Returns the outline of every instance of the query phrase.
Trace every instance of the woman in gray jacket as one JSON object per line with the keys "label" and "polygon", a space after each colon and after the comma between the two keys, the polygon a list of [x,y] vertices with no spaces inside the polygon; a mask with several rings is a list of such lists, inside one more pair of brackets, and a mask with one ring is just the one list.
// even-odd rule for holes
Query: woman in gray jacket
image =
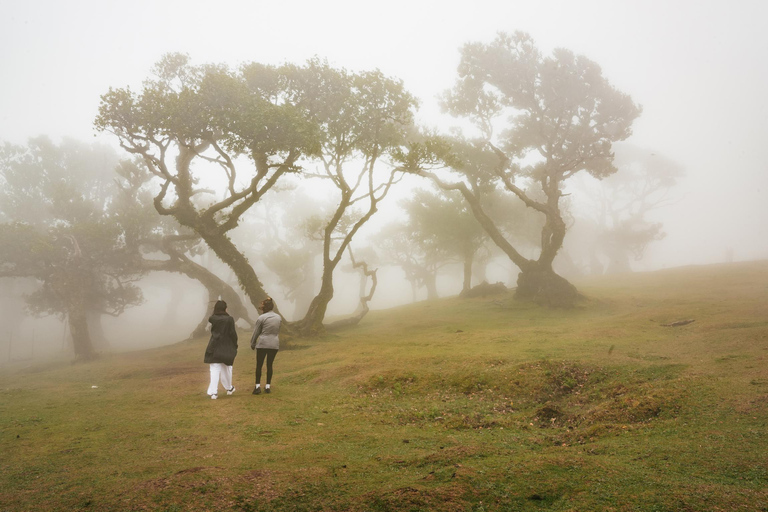
{"label": "woman in gray jacket", "polygon": [[262,301],[260,308],[262,314],[257,318],[253,335],[251,341],[251,349],[256,349],[257,357],[255,376],[256,384],[252,394],[260,394],[261,390],[260,383],[263,364],[266,358],[267,368],[265,393],[270,393],[270,386],[273,373],[273,363],[279,348],[279,340],[278,336],[281,325],[281,319],[280,315],[274,312],[274,304],[272,299],[269,297]]}

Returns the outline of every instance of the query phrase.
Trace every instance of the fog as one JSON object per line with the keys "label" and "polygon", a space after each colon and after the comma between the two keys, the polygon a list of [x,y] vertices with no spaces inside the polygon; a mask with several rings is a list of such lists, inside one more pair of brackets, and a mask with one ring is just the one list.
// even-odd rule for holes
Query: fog
{"label": "fog", "polygon": [[[640,259],[629,262],[633,271],[768,258],[768,158],[765,142],[768,137],[768,34],[764,27],[768,14],[768,3],[761,1],[490,1],[390,1],[380,5],[349,1],[219,2],[177,1],[120,3],[75,0],[68,2],[41,1],[5,2],[0,20],[0,141],[26,145],[29,138],[45,134],[56,141],[66,137],[118,147],[114,136],[95,132],[93,125],[101,96],[114,86],[138,90],[155,62],[168,51],[188,53],[194,64],[259,62],[267,64],[301,63],[317,55],[334,66],[356,71],[376,69],[404,81],[405,88],[420,99],[417,123],[446,132],[459,122],[440,112],[437,96],[453,85],[461,46],[468,42],[489,42],[498,31],[527,31],[545,55],[561,46],[599,63],[606,78],[643,108],[627,144],[677,165],[683,172],[660,205],[647,212],[647,221],[661,224],[664,237],[648,244]],[[109,351],[136,349],[184,340],[210,308],[204,286],[178,274],[155,272],[138,281],[146,301],[116,318],[102,318]],[[0,336],[0,364],[66,353],[69,349],[65,325],[56,317],[37,318],[25,315],[23,294],[33,283],[1,279],[4,321],[16,318]],[[605,256],[578,252],[589,244],[590,182],[569,183],[569,206],[576,217],[564,247],[573,269],[561,261],[557,268],[560,273],[587,272],[590,258],[607,267]],[[416,188],[431,189],[426,180],[410,177],[397,185],[351,246],[357,252],[374,244],[383,227],[405,215],[400,205]],[[397,266],[379,265],[378,287],[370,308],[381,309],[426,299],[425,289],[413,290]],[[343,263],[335,275],[336,293],[329,307],[330,318],[350,314],[359,305],[360,277]],[[278,278],[269,271],[257,246],[245,250],[259,277],[287,318],[298,317]],[[517,270],[508,259],[495,253],[488,256],[485,279],[514,287]],[[442,267],[437,284],[440,297],[458,294],[462,287],[460,262]],[[270,207],[271,216],[281,203],[263,203],[232,235],[235,240],[248,241]],[[296,183],[286,193],[315,195],[308,214],[332,194],[319,185]],[[197,258],[235,288],[237,281],[224,264],[210,254]],[[254,308],[244,301],[254,319]]]}

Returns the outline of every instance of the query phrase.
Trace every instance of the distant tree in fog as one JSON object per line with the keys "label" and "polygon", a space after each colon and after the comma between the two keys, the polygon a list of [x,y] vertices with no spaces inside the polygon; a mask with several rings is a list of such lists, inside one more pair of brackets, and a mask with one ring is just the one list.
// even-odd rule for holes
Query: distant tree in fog
{"label": "distant tree in fog", "polygon": [[302,69],[297,69],[293,78],[302,94],[297,98],[297,102],[320,129],[319,169],[313,174],[306,175],[326,182],[333,186],[336,203],[329,216],[319,219],[318,229],[323,245],[323,266],[320,290],[311,303],[305,317],[295,326],[302,334],[312,334],[322,330],[327,307],[334,295],[333,274],[349,245],[359,230],[376,212],[380,203],[398,179],[398,171],[386,161],[390,151],[404,145],[407,132],[411,128],[416,101],[404,88],[400,81],[388,78],[378,72],[351,73],[329,67],[326,63],[315,60]]}
{"label": "distant tree in fog", "polygon": [[425,288],[427,293],[427,300],[438,299],[437,284],[437,271],[447,262],[447,258],[432,252],[428,252],[423,240],[408,223],[396,221],[385,225],[375,237],[375,244],[381,255],[382,261],[386,264],[400,267],[411,286],[412,290],[413,301],[416,301],[417,291],[421,288]]}
{"label": "distant tree in fog", "polygon": [[[229,232],[237,226],[243,214],[256,203],[286,174],[298,172],[300,157],[318,152],[318,128],[296,104],[295,98],[299,93],[288,75],[295,72],[296,66],[273,67],[255,63],[244,64],[237,72],[220,65],[192,66],[184,54],[167,55],[156,65],[153,78],[147,80],[138,95],[129,89],[112,89],[102,96],[96,128],[115,134],[126,151],[141,157],[161,185],[152,203],[161,215],[171,216],[182,226],[195,232],[236,275],[241,286],[255,308],[267,296],[261,282],[244,254],[231,240]],[[207,188],[217,184],[225,184],[222,198]]]}
{"label": "distant tree in fog", "polygon": [[251,212],[237,232],[233,234],[233,240],[250,254],[258,254],[261,263],[274,276],[285,300],[294,306],[292,319],[300,319],[305,315],[317,289],[318,272],[316,267],[322,254],[322,240],[313,230],[314,217],[323,212],[327,212],[332,205],[322,194],[315,190],[303,188],[296,183],[291,183],[264,200],[259,207]]}
{"label": "distant tree in fog", "polygon": [[139,304],[142,300],[141,291],[133,284],[143,273],[133,250],[126,242],[126,226],[115,212],[115,189],[112,172],[118,157],[109,147],[95,145],[90,146],[66,139],[58,147],[45,137],[30,140],[27,146],[4,144],[0,150],[0,209],[4,221],[0,226],[0,277],[31,277],[40,283],[39,289],[27,296],[29,309],[35,314],[58,314],[68,321],[76,357],[86,360],[94,356],[94,350],[88,316],[92,312],[118,315],[130,306]]}
{"label": "distant tree in fog", "polygon": [[[410,153],[402,157],[405,167],[430,178],[443,189],[460,191],[469,204],[475,216],[494,242],[520,269],[516,297],[555,306],[572,306],[578,298],[576,287],[554,272],[552,264],[565,239],[566,224],[561,211],[563,188],[569,178],[582,171],[600,179],[617,172],[613,162],[612,143],[626,139],[631,133],[631,124],[641,111],[628,96],[613,88],[603,76],[599,66],[586,58],[558,48],[550,57],[543,56],[528,35],[518,32],[513,35],[501,34],[490,44],[470,43],[463,47],[456,85],[445,97],[444,108],[451,114],[470,119],[481,133],[482,149],[495,154],[495,162],[488,167],[493,179],[544,219],[538,257],[526,258],[510,241],[487,213],[481,197],[462,173],[466,167],[460,156],[451,158],[448,148],[438,140],[415,143]],[[458,180],[436,170],[443,160],[458,173]]]}
{"label": "distant tree in fog", "polygon": [[656,153],[628,144],[616,146],[615,164],[619,171],[596,183],[585,183],[580,196],[589,220],[596,229],[595,242],[591,249],[601,254],[606,260],[605,272],[610,273],[631,271],[631,259],[641,260],[650,243],[661,239],[665,236],[662,223],[649,220],[649,213],[672,203],[670,193],[684,173],[683,168],[675,162]]}
{"label": "distant tree in fog", "polygon": [[471,286],[473,264],[479,251],[483,249],[485,243],[488,239],[487,235],[475,218],[460,194],[456,193],[437,194],[423,189],[415,191],[411,198],[404,200],[401,204],[408,217],[407,224],[412,230],[414,238],[418,240],[418,244],[431,256],[428,260],[436,260],[442,257],[444,262],[453,261],[461,263],[463,268],[463,279],[462,292],[468,292]]}

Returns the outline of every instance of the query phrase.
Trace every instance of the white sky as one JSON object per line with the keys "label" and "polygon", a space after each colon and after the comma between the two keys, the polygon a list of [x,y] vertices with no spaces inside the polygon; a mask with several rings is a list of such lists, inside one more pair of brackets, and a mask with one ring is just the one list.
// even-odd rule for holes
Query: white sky
{"label": "white sky", "polygon": [[[648,268],[723,261],[728,248],[737,260],[768,258],[768,203],[763,199],[768,190],[768,1],[502,0],[445,1],[391,0],[379,3],[335,0],[307,1],[222,0],[218,2],[164,0],[121,2],[110,0],[0,0],[0,139],[20,143],[37,134],[90,140],[100,97],[110,87],[138,86],[162,54],[174,51],[188,52],[195,63],[260,61],[266,63],[301,62],[317,54],[334,65],[355,70],[376,68],[404,80],[408,89],[422,99],[421,120],[433,126],[440,122],[435,96],[452,85],[461,45],[468,41],[490,41],[498,31],[524,30],[532,35],[543,52],[563,46],[597,61],[611,82],[645,108],[630,141],[674,159],[686,168],[688,174],[677,204],[662,213],[668,238],[654,247]],[[101,135],[98,140],[115,142]]]}

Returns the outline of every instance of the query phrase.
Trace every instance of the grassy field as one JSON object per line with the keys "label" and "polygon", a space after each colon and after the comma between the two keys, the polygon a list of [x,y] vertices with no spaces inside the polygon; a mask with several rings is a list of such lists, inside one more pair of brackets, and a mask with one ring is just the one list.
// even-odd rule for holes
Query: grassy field
{"label": "grassy field", "polygon": [[[205,395],[209,368],[201,362],[207,340],[199,339],[149,351],[107,356],[89,364],[50,364],[29,368],[5,368],[0,378],[0,510],[52,510],[419,511],[564,510],[568,511],[768,511],[768,261],[717,266],[695,267],[575,282],[587,298],[576,310],[552,310],[517,302],[505,295],[467,300],[452,298],[372,313],[356,328],[310,340],[296,340],[278,354],[272,394],[251,396],[254,361],[244,332],[234,368],[237,393],[212,401]],[[696,320],[684,326],[663,326],[681,320]]]}

